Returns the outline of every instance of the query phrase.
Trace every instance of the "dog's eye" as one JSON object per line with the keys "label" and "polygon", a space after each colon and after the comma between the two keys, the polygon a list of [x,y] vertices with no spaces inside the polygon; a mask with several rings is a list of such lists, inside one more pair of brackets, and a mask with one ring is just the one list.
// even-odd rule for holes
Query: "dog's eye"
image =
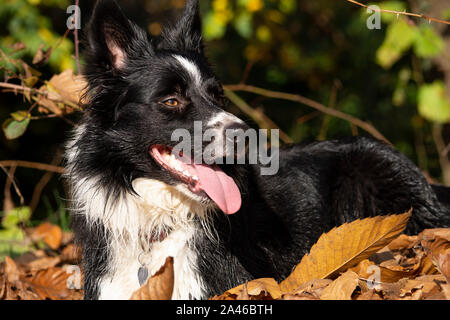
{"label": "dog's eye", "polygon": [[164,100],[163,103],[168,106],[171,107],[175,107],[179,106],[180,102],[177,99],[171,98],[170,99]]}

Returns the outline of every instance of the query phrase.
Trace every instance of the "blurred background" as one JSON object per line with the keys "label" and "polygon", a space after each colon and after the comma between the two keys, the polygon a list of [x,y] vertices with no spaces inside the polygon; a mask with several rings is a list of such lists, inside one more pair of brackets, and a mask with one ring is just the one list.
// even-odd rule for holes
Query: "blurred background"
{"label": "blurred background", "polygon": [[[371,125],[398,149],[414,161],[431,181],[450,185],[449,141],[450,142],[450,30],[447,24],[427,18],[420,18],[392,13],[381,13],[378,26],[376,13],[347,0],[204,0],[200,0],[207,54],[218,76],[232,89],[242,88],[244,84],[279,92],[297,94],[310,99],[329,109],[350,115]],[[0,232],[0,255],[21,253],[25,248],[12,245],[10,239],[21,236],[15,228],[22,223],[34,226],[46,219],[68,231],[70,224],[63,181],[59,173],[64,142],[80,113],[71,101],[55,104],[38,101],[39,90],[53,91],[62,81],[50,80],[68,70],[78,73],[73,32],[67,30],[67,20],[72,14],[65,11],[75,1],[63,0],[0,0],[0,119],[3,131],[0,135],[0,209],[3,217]],[[370,134],[353,123],[321,112],[307,104],[281,99],[273,99],[267,94],[233,90],[229,96],[233,100],[228,109],[255,126],[281,128],[284,142],[331,139],[345,136]],[[167,21],[174,21],[185,0],[118,0],[126,14],[151,34],[157,36]],[[374,4],[385,10],[413,12],[446,21],[450,21],[450,0],[361,1],[365,5]],[[80,0],[81,26],[78,37],[83,38],[83,29],[90,16],[94,1]],[[41,168],[36,163],[57,166]],[[8,178],[15,176],[15,184]],[[3,239],[10,244],[2,246]],[[82,53],[79,62],[83,66]]]}

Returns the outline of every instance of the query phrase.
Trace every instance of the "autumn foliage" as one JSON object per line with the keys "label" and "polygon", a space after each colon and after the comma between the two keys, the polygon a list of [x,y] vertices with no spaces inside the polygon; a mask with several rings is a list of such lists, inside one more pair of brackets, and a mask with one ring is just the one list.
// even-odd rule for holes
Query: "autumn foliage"
{"label": "autumn foliage", "polygon": [[[212,298],[214,300],[424,300],[450,300],[450,229],[428,229],[415,236],[409,236],[402,234],[412,211],[403,214],[368,218],[344,224],[322,235],[307,255],[300,259],[300,263],[286,279],[279,283],[271,278],[256,279],[240,285]],[[27,234],[32,241],[45,241],[46,249],[26,253],[14,260],[7,256],[0,266],[0,299],[16,300],[21,299],[53,299],[82,299],[82,288],[78,287],[82,282],[82,276],[77,265],[80,261],[79,251],[72,241],[71,235],[63,232],[56,226],[49,223],[44,223],[37,227],[28,229]],[[171,298],[174,282],[173,257],[167,257],[165,264],[138,290],[129,298],[133,300],[167,300]]]}

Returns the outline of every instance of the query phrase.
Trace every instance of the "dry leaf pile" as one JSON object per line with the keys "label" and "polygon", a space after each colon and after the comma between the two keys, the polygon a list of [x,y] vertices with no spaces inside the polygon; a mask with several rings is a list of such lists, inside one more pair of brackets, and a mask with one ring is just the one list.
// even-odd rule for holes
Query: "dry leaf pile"
{"label": "dry leaf pile", "polygon": [[73,236],[69,233],[65,233],[57,226],[46,222],[35,228],[30,228],[25,230],[30,241],[37,245],[35,247],[42,247],[45,249],[38,249],[25,253],[14,260],[9,257],[5,257],[5,261],[0,264],[0,299],[13,300],[81,300],[83,295],[80,286],[82,282],[82,275],[80,270],[77,265],[80,260],[79,250],[73,243]]}
{"label": "dry leaf pile", "polygon": [[[317,242],[287,278],[279,283],[271,278],[256,279],[229,290],[219,296],[214,296],[212,300],[446,300],[450,300],[450,229],[428,229],[414,236],[401,235],[412,212],[408,212],[400,215],[381,216],[354,221],[340,226],[321,236]],[[58,227],[45,222],[37,228],[26,230],[32,241],[43,241],[46,245],[46,249],[27,253],[14,260],[8,257],[0,266],[0,299],[82,299],[82,290],[73,287],[74,274],[67,270],[79,262],[78,252],[71,241],[71,236],[63,233]],[[134,300],[166,300],[171,298],[174,284],[173,258],[168,257],[164,265],[139,289],[130,298]]]}
{"label": "dry leaf pile", "polygon": [[450,229],[428,229],[415,236],[400,234],[406,227],[411,211],[400,215],[381,216],[359,220],[340,226],[321,236],[317,242],[290,275],[280,283],[268,278],[254,280],[227,291],[219,296],[215,296],[213,300],[258,300],[262,299],[295,300],[420,300],[428,299],[441,300],[450,300]]}

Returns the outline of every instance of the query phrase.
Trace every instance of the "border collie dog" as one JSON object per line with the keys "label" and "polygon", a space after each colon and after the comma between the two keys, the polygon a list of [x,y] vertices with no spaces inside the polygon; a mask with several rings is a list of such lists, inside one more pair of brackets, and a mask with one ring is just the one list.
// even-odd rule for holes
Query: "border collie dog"
{"label": "border collie dog", "polygon": [[[203,131],[212,130],[220,136],[228,129],[248,129],[244,122],[223,109],[225,101],[221,85],[204,55],[198,0],[187,0],[186,7],[176,23],[165,28],[160,36],[152,37],[125,17],[118,5],[113,0],[99,0],[96,5],[88,27],[85,75],[88,82],[86,111],[67,144],[66,157],[67,178],[71,192],[74,230],[82,247],[85,299],[128,299],[148,277],[155,273],[169,256],[174,258],[174,281],[173,299],[206,299],[254,278],[271,277],[281,282],[288,275],[321,234],[345,222],[381,214],[401,213],[413,208],[413,213],[405,232],[416,233],[425,228],[450,227],[450,189],[429,184],[416,166],[404,156],[385,143],[361,137],[286,146],[279,149],[279,171],[273,175],[261,175],[259,164],[190,164],[171,153],[177,142],[172,140],[172,133],[180,128],[194,135],[194,123],[201,123]],[[231,151],[222,146],[225,139],[218,138],[211,141],[220,152],[212,155],[217,160],[229,156]]]}

